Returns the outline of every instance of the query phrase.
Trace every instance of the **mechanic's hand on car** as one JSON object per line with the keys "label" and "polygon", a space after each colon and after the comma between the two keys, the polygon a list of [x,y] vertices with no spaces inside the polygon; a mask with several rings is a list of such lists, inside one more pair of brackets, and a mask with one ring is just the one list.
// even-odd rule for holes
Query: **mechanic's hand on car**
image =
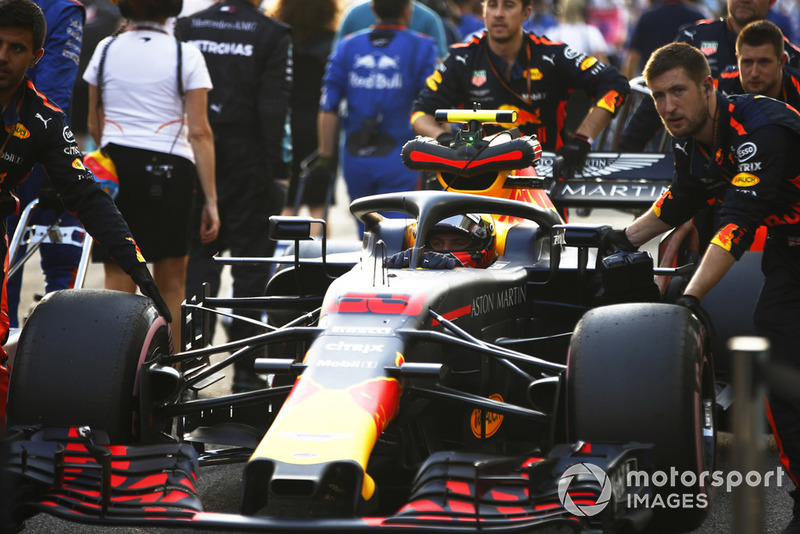
{"label": "mechanic's hand on car", "polygon": [[705,328],[706,330],[706,347],[709,348],[713,346],[716,334],[711,318],[707,311],[703,308],[698,298],[692,295],[684,294],[676,300],[676,304],[688,308],[698,319]]}
{"label": "mechanic's hand on car", "polygon": [[581,173],[584,169],[587,158],[591,148],[591,143],[587,137],[580,134],[575,134],[572,139],[565,144],[557,151],[556,158],[553,168],[553,178],[556,179],[562,178],[567,181],[573,179],[577,173]]}
{"label": "mechanic's hand on car", "polygon": [[[459,260],[451,254],[445,254],[426,250],[423,254],[423,259],[421,267],[431,269],[449,269],[464,266]],[[387,258],[385,265],[388,268],[408,268],[410,265],[412,249],[409,249],[396,253]]]}
{"label": "mechanic's hand on car", "polygon": [[165,318],[167,322],[172,322],[172,317],[171,313],[145,263],[138,263],[132,267],[128,273],[131,278],[139,288],[144,296],[148,297],[153,301],[158,312]]}
{"label": "mechanic's hand on car", "polygon": [[626,229],[618,230],[609,228],[602,234],[598,250],[598,258],[604,258],[609,255],[618,252],[634,252],[638,250],[638,247],[632,244],[626,234]]}

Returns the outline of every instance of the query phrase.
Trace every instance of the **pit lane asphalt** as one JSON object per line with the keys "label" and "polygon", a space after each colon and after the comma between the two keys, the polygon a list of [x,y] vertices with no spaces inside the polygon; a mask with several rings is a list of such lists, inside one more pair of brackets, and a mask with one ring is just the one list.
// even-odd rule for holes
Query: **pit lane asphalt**
{"label": "pit lane asphalt", "polygon": [[[206,511],[230,513],[238,513],[243,464],[203,467],[198,471],[198,491]],[[167,534],[201,532],[193,529],[94,526],[62,520],[45,514],[40,514],[25,522],[24,534]],[[781,487],[776,486],[774,480],[770,487],[764,488],[762,526],[759,532],[766,534],[779,534],[791,517],[792,502],[787,492],[793,487],[788,475],[784,475]],[[693,534],[719,534],[732,532],[735,518],[734,495],[723,487],[717,489],[709,516],[701,527]],[[330,237],[355,236],[355,226],[346,209],[346,204],[341,204],[330,211]],[[632,220],[630,216],[613,211],[597,210],[588,218],[573,216],[575,222],[612,224],[615,228],[622,228]],[[732,468],[732,435],[721,431],[718,438],[718,469],[726,476]],[[774,472],[780,464],[774,441],[769,437],[762,473]],[[25,276],[23,286],[22,303],[31,302],[33,293],[41,291],[41,282],[34,276]],[[89,270],[86,287],[101,288],[103,275],[101,266],[93,265]],[[347,199],[346,191],[341,187],[336,194],[343,201]],[[221,294],[229,287],[230,279],[224,276]],[[226,380],[217,384],[229,392],[230,382]],[[216,334],[217,341],[224,339],[224,335],[219,330]],[[32,266],[38,266],[38,258],[34,257]],[[35,273],[36,267],[25,270]],[[25,308],[22,304],[19,309],[24,312]],[[669,532],[667,528],[660,532]]]}

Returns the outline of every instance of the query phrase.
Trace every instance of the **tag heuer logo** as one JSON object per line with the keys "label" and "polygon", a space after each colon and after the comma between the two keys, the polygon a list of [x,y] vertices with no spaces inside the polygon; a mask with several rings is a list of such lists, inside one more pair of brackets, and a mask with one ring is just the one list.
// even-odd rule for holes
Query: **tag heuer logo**
{"label": "tag heuer logo", "polygon": [[487,75],[485,70],[474,70],[471,82],[473,86],[479,87],[483,85],[487,80]]}
{"label": "tag heuer logo", "polygon": [[701,52],[706,56],[708,56],[716,53],[718,49],[718,42],[714,41],[702,41],[700,48]]}

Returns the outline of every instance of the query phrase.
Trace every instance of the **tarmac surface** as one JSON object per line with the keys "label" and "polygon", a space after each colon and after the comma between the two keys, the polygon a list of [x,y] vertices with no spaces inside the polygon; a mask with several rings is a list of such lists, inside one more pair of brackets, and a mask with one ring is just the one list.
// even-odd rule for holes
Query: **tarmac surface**
{"label": "tarmac surface", "polygon": [[[238,513],[241,478],[243,464],[202,467],[198,473],[199,485],[198,489],[206,511]],[[23,532],[27,534],[95,534],[178,533],[199,532],[192,529],[137,528],[129,527],[103,527],[69,522],[43,514],[39,514],[26,522]],[[787,492],[794,487],[785,473],[778,486],[774,476],[769,487],[764,488],[762,499],[763,513],[760,529],[745,534],[780,533],[790,518],[792,502]],[[693,532],[697,534],[714,534],[735,532],[742,516],[743,507],[734,505],[735,490],[728,492],[724,486],[717,489],[709,516],[701,527]],[[329,219],[330,223],[329,236],[339,238],[356,237],[354,221],[346,209],[347,194],[340,181],[337,191],[338,205],[333,207]],[[33,262],[27,267],[23,287],[21,312],[25,312],[27,303],[33,303],[33,294],[42,291],[41,284],[37,279],[38,258],[33,257]],[[718,437],[718,456],[716,469],[721,470],[726,478],[732,468],[733,454],[732,434],[722,431]],[[574,216],[573,221],[590,222],[601,222],[622,228],[633,218],[629,215],[605,210],[598,210],[587,218]],[[771,436],[765,437],[767,444],[762,473],[775,472],[780,466],[777,450]],[[98,265],[91,265],[85,287],[102,288],[103,282],[102,268]],[[230,381],[226,379],[213,386],[229,392]],[[230,278],[225,275],[221,294],[229,290]],[[215,335],[217,343],[224,340],[224,335],[219,328]],[[663,525],[659,532],[670,532],[669,528]]]}

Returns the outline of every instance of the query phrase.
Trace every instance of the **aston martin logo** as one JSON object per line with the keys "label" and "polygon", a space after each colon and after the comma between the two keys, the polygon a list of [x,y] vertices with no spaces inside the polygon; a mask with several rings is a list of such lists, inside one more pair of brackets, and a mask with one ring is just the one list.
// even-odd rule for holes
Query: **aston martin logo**
{"label": "aston martin logo", "polygon": [[[577,177],[590,178],[608,176],[618,172],[639,169],[645,169],[657,163],[667,156],[666,154],[632,153],[600,153],[589,155],[587,162],[582,174],[577,175]],[[555,158],[555,153],[543,152],[537,169],[537,175],[545,177],[552,177],[552,169]]]}

